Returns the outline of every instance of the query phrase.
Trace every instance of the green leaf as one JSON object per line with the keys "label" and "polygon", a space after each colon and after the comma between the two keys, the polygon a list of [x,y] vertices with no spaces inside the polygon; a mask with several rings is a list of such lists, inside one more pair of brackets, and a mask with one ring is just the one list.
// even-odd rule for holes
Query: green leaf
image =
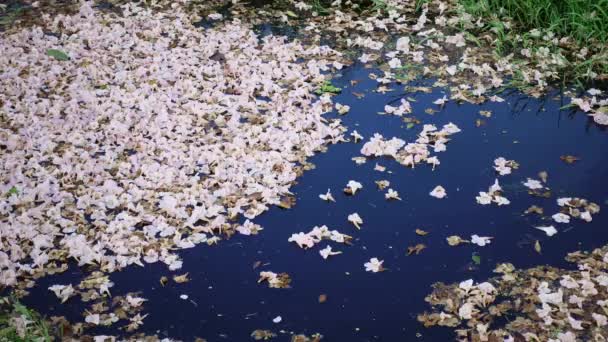
{"label": "green leaf", "polygon": [[293,18],[298,18],[297,14],[296,14],[293,12],[289,10],[288,9],[285,13],[289,16]]}
{"label": "green leaf", "polygon": [[474,253],[473,254],[471,257],[472,261],[477,265],[480,265],[481,261],[481,257],[478,255]]}
{"label": "green leaf", "polygon": [[70,59],[68,55],[67,54],[60,50],[54,49],[48,49],[47,51],[47,55],[56,59],[57,60],[62,61],[66,61]]}
{"label": "green leaf", "polygon": [[406,126],[407,129],[410,129],[414,127],[415,125],[415,124],[410,122],[410,124],[409,122]]}
{"label": "green leaf", "polygon": [[11,187],[7,193],[7,196],[11,197],[9,196],[13,195],[18,195],[19,193],[18,189],[14,186],[12,187]]}

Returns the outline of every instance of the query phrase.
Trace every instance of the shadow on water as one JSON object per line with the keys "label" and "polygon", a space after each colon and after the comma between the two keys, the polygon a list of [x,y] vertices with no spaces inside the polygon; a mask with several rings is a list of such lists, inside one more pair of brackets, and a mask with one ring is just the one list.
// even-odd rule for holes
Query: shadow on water
{"label": "shadow on water", "polygon": [[[570,267],[563,259],[566,252],[599,247],[608,241],[608,214],[601,212],[589,224],[578,220],[556,226],[560,232],[550,239],[532,226],[551,224],[548,220],[521,214],[532,204],[543,207],[547,216],[557,212],[556,198],[564,196],[584,197],[603,206],[608,204],[605,184],[608,174],[606,131],[593,124],[583,113],[560,110],[563,104],[555,95],[536,100],[514,91],[504,95],[507,102],[478,105],[449,103],[431,116],[424,109],[439,107],[431,103],[445,94],[439,88],[430,93],[411,93],[413,113],[408,115],[439,126],[454,121],[463,131],[453,135],[446,152],[439,153],[441,164],[433,171],[427,166],[406,168],[389,159],[381,158],[357,166],[350,158],[360,155],[361,144],[346,143],[330,146],[328,152],[316,155],[311,160],[317,168],[307,172],[292,189],[297,198],[297,205],[290,210],[272,209],[254,221],[265,227],[260,235],[251,237],[236,236],[213,247],[201,246],[181,252],[185,267],[175,274],[189,273],[191,282],[160,287],[159,278],[169,272],[161,263],[132,268],[111,275],[114,296],[139,289],[149,301],[145,303],[147,316],[143,331],[190,341],[199,336],[211,341],[246,341],[254,329],[265,329],[324,334],[326,341],[451,341],[452,333],[443,329],[425,329],[416,320],[416,315],[428,308],[424,300],[434,281],[453,282],[471,278],[480,281],[490,276],[496,263],[509,262],[520,268],[543,264]],[[340,117],[351,132],[354,128],[368,140],[374,133],[413,141],[422,125],[409,129],[399,117],[377,115],[403,86],[392,85],[396,92],[383,94],[371,91],[377,87],[368,74],[379,71],[356,64],[346,69],[332,83],[344,89],[333,101],[352,106],[350,113],[342,117],[330,112],[329,118]],[[42,279],[23,302],[48,315],[65,315],[72,320],[81,321],[82,303],[73,298],[63,306],[46,288],[55,283],[75,283],[83,276],[76,268],[70,273]],[[286,241],[290,235],[323,224],[354,237],[353,246],[331,245],[344,253],[324,261],[318,252],[326,243],[305,251]],[[512,205],[501,207],[476,205],[475,197],[479,191],[484,191],[494,182],[493,160],[500,156],[516,160],[522,166],[511,175],[500,177]],[[553,194],[550,199],[529,196],[521,183],[528,177],[535,178],[542,169],[549,173],[548,184]],[[292,289],[271,289],[256,283],[260,270],[289,273],[293,280]],[[448,246],[445,237],[456,234],[466,238],[473,234],[496,237],[489,246]],[[385,201],[383,192],[377,190],[374,181],[387,178],[404,201]],[[362,265],[372,257],[383,259],[388,271],[376,274],[365,272]],[[360,181],[365,188],[353,198],[343,195],[341,190],[350,179]],[[364,220],[363,229],[357,232],[345,218],[356,211]],[[448,197],[439,201],[428,194],[437,184],[447,188]],[[429,246],[419,256],[406,256],[406,248],[419,243]],[[338,203],[327,203],[318,199],[330,187]],[[582,158],[577,164],[569,165],[559,159],[565,153]],[[413,233],[416,227],[429,231],[429,235],[422,237]],[[536,239],[542,244],[542,254],[536,253],[532,246]],[[387,172],[373,171],[376,162],[387,167]],[[121,334],[117,329],[98,328],[98,332]],[[492,110],[491,118],[480,117],[479,110]],[[472,263],[473,252],[481,258],[479,266]],[[318,303],[319,294],[327,294],[326,303]],[[276,325],[271,320],[279,314],[284,320]],[[251,267],[257,260],[267,265],[256,269]],[[482,118],[486,123],[477,128],[475,121]],[[188,294],[188,300],[179,299],[181,294]],[[360,100],[353,92],[364,94]]]}

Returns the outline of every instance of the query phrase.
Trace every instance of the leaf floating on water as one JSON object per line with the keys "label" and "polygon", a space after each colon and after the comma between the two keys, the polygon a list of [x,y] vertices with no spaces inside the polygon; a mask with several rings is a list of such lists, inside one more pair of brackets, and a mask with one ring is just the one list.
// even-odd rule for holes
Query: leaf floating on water
{"label": "leaf floating on water", "polygon": [[173,276],[173,280],[177,283],[184,283],[190,281],[190,279],[188,277],[188,273],[184,273],[186,274]]}
{"label": "leaf floating on water", "polygon": [[417,235],[424,236],[430,233],[428,233],[428,232],[421,229],[416,229],[415,232]]}
{"label": "leaf floating on water", "polygon": [[325,294],[321,294],[320,296],[319,294],[318,301],[320,303],[325,303],[327,300],[327,295]]}
{"label": "leaf floating on water", "polygon": [[282,197],[278,206],[284,209],[289,209],[293,206],[295,205],[296,201],[295,197],[291,196],[286,196]]}
{"label": "leaf floating on water", "polygon": [[162,276],[159,281],[162,287],[166,286],[168,283],[168,278],[166,276]]}
{"label": "leaf floating on water", "polygon": [[277,335],[272,332],[273,331],[267,330],[257,329],[251,333],[251,337],[255,340],[268,340],[273,338],[277,336]]}
{"label": "leaf floating on water", "polygon": [[543,215],[544,211],[544,209],[535,205],[533,205],[528,208],[528,209],[523,212],[526,214],[528,214],[535,213],[539,215]]}
{"label": "leaf floating on water", "polygon": [[353,92],[351,93],[359,99],[363,99],[361,98],[365,97],[365,94],[363,93]]}
{"label": "leaf floating on water", "polygon": [[54,49],[48,49],[47,51],[47,55],[56,59],[57,60],[62,61],[66,61],[70,59],[68,55],[64,52],[60,50]]}
{"label": "leaf floating on water", "polygon": [[283,273],[277,274],[273,272],[269,271],[261,271],[260,274],[260,278],[258,279],[258,283],[261,283],[265,281],[268,282],[269,288],[290,288],[291,278],[287,273]]}
{"label": "leaf floating on water", "polygon": [[409,256],[413,254],[417,255],[423,250],[426,248],[426,245],[422,244],[416,244],[418,245],[408,247],[407,251],[407,255]]}
{"label": "leaf floating on water", "polygon": [[261,266],[262,264],[262,262],[260,261],[255,261],[253,264],[253,269],[255,269]]}
{"label": "leaf floating on water", "polygon": [[460,236],[454,235],[446,238],[447,241],[450,246],[457,246],[463,243],[469,243],[470,241],[462,239]]}
{"label": "leaf floating on water", "polygon": [[575,156],[569,155],[563,155],[559,157],[561,160],[568,164],[572,164],[580,160],[581,159]]}
{"label": "leaf floating on water", "polygon": [[492,113],[492,111],[486,110],[480,110],[479,113],[480,115],[488,118],[491,117]]}
{"label": "leaf floating on water", "polygon": [[541,254],[541,246],[539,241],[537,239],[534,246],[535,251],[540,254]]}
{"label": "leaf floating on water", "polygon": [[481,119],[477,119],[475,122],[476,127],[482,127],[480,126],[485,125],[485,121]]}
{"label": "leaf floating on water", "polygon": [[476,265],[480,265],[481,261],[481,257],[475,253],[473,253],[471,257],[471,259]]}

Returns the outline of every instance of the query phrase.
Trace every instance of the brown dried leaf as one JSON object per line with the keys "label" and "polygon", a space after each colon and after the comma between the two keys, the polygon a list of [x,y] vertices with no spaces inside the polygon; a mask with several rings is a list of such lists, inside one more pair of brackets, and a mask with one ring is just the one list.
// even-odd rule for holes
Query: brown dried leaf
{"label": "brown dried leaf", "polygon": [[182,275],[177,275],[173,276],[173,280],[177,283],[184,283],[190,281],[190,280],[188,277],[188,273],[186,273]]}
{"label": "brown dried leaf", "polygon": [[408,247],[407,252],[407,254],[408,256],[413,254],[417,255],[423,250],[426,248],[426,245],[422,244],[416,244],[418,245]]}
{"label": "brown dried leaf", "polygon": [[417,235],[424,236],[430,233],[421,229],[416,229],[415,232]]}
{"label": "brown dried leaf", "polygon": [[166,276],[162,276],[160,279],[160,283],[162,287],[163,285],[163,287],[167,285],[168,282],[168,278]]}
{"label": "brown dried leaf", "polygon": [[563,155],[559,157],[561,160],[568,164],[572,164],[575,162],[580,160],[581,159],[575,156],[569,155]]}
{"label": "brown dried leaf", "polygon": [[462,239],[460,236],[454,235],[446,238],[447,241],[450,246],[457,246],[461,244],[462,243],[467,243],[470,241]]}
{"label": "brown dried leaf", "polygon": [[544,212],[543,208],[539,207],[535,205],[531,205],[524,213],[526,214],[535,213],[539,215],[543,215],[544,213]]}
{"label": "brown dried leaf", "polygon": [[327,295],[325,294],[321,294],[320,296],[319,294],[318,301],[320,303],[325,303],[327,300]]}

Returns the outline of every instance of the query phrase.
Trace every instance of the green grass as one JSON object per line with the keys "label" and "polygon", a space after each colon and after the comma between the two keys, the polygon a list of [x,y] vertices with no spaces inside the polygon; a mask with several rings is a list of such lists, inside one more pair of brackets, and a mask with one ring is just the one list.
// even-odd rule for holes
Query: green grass
{"label": "green grass", "polygon": [[[49,342],[55,340],[51,335],[50,330],[47,324],[39,314],[34,311],[29,309],[12,297],[4,297],[0,299],[0,342]],[[21,332],[16,322],[18,321],[26,322]]]}
{"label": "green grass", "polygon": [[590,40],[603,43],[608,41],[608,0],[460,0],[466,11],[476,16],[491,17],[501,16],[511,18],[523,32],[533,29],[543,29],[550,30],[560,36],[571,37],[580,43],[586,42]]}
{"label": "green grass", "polygon": [[[493,44],[497,56],[505,56],[513,52],[518,53],[523,47],[535,51],[542,47],[548,48],[551,53],[559,53],[565,60],[565,64],[559,71],[558,77],[562,84],[573,83],[581,87],[590,79],[590,74],[595,73],[604,76],[608,75],[608,0],[459,0],[462,9],[475,17],[483,17],[486,24],[482,30],[488,30],[494,33],[495,37]],[[551,43],[551,39],[545,39],[548,33],[552,33],[554,38],[569,38],[569,42],[564,45]],[[576,54],[583,47],[589,48],[589,52],[585,59],[577,58]],[[506,20],[513,24],[510,28],[505,25]],[[515,76],[513,82],[519,82]]]}

